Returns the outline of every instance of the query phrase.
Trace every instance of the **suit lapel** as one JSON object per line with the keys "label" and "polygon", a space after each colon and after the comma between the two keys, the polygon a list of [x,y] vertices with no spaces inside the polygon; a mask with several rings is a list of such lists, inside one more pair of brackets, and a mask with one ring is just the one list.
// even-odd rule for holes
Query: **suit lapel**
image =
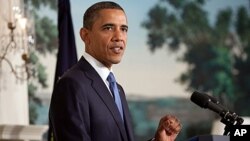
{"label": "suit lapel", "polygon": [[81,60],[82,63],[80,64],[81,66],[81,68],[83,68],[85,73],[89,78],[92,82],[92,86],[94,90],[95,90],[98,95],[102,100],[109,110],[113,117],[116,122],[116,123],[119,128],[121,133],[124,140],[125,141],[127,141],[126,130],[123,122],[118,109],[114,101],[114,100],[110,94],[109,90],[108,89],[101,78],[92,66],[82,57]]}
{"label": "suit lapel", "polygon": [[119,86],[119,91],[121,98],[123,109],[125,118],[124,116],[124,118],[125,122],[124,120],[126,127],[128,136],[128,140],[130,141],[134,141],[134,137],[132,125],[130,112],[129,113],[128,103],[127,103],[124,91],[120,85]]}

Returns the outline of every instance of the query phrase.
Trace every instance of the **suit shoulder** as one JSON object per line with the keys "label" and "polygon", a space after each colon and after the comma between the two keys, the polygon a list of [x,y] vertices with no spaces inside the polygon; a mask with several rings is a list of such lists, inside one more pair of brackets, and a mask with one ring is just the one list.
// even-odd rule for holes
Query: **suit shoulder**
{"label": "suit shoulder", "polygon": [[64,81],[67,81],[79,83],[80,81],[84,82],[87,81],[86,78],[87,80],[86,75],[84,70],[82,70],[77,64],[75,65],[66,71],[64,73],[60,78],[59,76],[57,83]]}

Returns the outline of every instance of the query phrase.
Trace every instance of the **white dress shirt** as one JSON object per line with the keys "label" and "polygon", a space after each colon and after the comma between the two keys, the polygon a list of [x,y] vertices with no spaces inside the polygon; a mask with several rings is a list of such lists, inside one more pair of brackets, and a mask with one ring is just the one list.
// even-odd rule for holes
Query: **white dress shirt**
{"label": "white dress shirt", "polygon": [[84,52],[83,56],[90,64],[97,72],[102,79],[103,81],[107,87],[110,92],[109,85],[109,81],[108,83],[107,78],[110,72],[112,72],[112,69],[110,70],[100,62],[96,59],[86,52]]}

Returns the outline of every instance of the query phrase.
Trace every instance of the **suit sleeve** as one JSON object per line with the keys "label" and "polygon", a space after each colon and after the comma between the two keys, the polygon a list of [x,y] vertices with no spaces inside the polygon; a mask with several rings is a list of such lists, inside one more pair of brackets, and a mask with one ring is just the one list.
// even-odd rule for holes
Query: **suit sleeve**
{"label": "suit sleeve", "polygon": [[[83,98],[79,98],[81,91],[79,84],[75,81],[69,78],[64,78],[59,81],[55,87],[52,97],[50,107],[50,118],[52,125],[55,140],[58,141],[91,141],[91,136],[90,138],[89,132],[88,125],[85,124],[89,123],[84,121],[87,120],[82,118],[84,118],[82,113],[81,112],[81,108],[79,100],[82,99],[80,100],[87,100]],[[85,102],[80,102],[83,103]]]}

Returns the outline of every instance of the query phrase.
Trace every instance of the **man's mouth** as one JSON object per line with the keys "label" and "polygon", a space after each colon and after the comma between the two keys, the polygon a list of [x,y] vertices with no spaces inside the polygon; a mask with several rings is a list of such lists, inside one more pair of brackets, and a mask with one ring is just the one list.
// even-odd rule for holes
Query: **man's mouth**
{"label": "man's mouth", "polygon": [[112,47],[109,49],[113,50],[111,51],[117,54],[121,53],[123,51],[123,47],[119,46],[115,46],[117,47]]}

